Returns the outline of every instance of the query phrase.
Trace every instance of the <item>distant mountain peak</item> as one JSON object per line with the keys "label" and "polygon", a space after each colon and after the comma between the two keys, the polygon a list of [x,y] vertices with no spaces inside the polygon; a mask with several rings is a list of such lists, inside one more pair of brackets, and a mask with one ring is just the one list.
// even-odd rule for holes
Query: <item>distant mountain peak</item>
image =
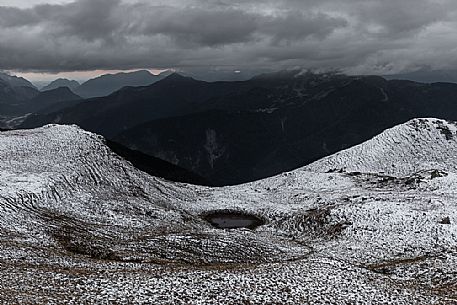
{"label": "distant mountain peak", "polygon": [[176,72],[174,72],[172,73],[163,79],[163,81],[194,81],[196,80],[191,77],[185,76]]}
{"label": "distant mountain peak", "polygon": [[73,90],[79,86],[80,85],[79,82],[75,81],[76,80],[71,80],[64,78],[60,78],[53,81],[46,86],[41,89],[41,91],[46,91],[59,88],[60,87],[67,87]]}
{"label": "distant mountain peak", "polygon": [[30,82],[24,78],[12,75],[8,73],[2,72],[0,70],[0,79],[7,83],[12,87],[29,87],[35,89],[37,88]]}
{"label": "distant mountain peak", "polygon": [[115,74],[110,74],[102,75],[87,81],[75,89],[75,93],[85,98],[108,96],[114,92],[128,86],[135,87],[148,86],[164,78],[166,74],[155,75],[147,70],[138,70],[140,71],[128,72],[122,72]]}
{"label": "distant mountain peak", "polygon": [[136,70],[138,71],[126,72],[120,72],[112,74],[107,74],[96,77],[95,79],[100,78],[110,77],[115,76],[135,75],[142,75],[151,76],[153,75],[150,71],[146,70]]}

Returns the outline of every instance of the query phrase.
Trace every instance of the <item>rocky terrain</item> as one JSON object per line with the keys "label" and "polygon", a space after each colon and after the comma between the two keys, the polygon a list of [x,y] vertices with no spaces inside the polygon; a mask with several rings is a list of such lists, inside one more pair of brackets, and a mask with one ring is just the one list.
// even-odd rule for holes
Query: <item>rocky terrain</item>
{"label": "rocky terrain", "polygon": [[[127,304],[452,304],[457,302],[457,207],[456,203],[457,171],[457,126],[453,123],[436,119],[415,119],[387,131],[367,142],[313,163],[308,166],[270,178],[237,186],[214,188],[171,182],[148,175],[111,151],[103,138],[74,126],[49,125],[33,130],[0,132],[0,300],[6,304]],[[254,228],[219,229],[206,220],[214,212],[256,217],[261,224]]]}

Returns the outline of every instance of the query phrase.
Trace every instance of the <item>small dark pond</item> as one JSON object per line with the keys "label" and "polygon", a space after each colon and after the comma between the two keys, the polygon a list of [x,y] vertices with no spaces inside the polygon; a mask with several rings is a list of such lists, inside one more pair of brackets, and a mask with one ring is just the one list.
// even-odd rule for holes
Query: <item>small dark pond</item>
{"label": "small dark pond", "polygon": [[224,229],[230,229],[243,228],[254,229],[259,226],[264,224],[263,220],[253,215],[244,214],[237,212],[223,212],[217,211],[212,213],[204,215],[204,219],[208,221],[211,225],[217,228]]}

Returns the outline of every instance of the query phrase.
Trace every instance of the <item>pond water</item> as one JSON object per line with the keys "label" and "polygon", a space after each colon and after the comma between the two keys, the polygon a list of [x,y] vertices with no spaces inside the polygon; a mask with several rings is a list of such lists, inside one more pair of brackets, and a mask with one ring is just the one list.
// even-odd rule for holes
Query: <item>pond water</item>
{"label": "pond water", "polygon": [[217,228],[224,229],[229,229],[244,228],[253,229],[259,226],[264,224],[263,220],[253,215],[249,215],[245,214],[228,212],[214,212],[214,213],[206,215],[205,218],[210,224]]}

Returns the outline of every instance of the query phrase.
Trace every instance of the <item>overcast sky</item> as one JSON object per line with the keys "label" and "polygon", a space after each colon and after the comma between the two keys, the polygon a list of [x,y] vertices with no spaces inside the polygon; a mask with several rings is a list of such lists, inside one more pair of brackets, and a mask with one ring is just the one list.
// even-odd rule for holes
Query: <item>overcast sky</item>
{"label": "overcast sky", "polygon": [[436,69],[457,68],[457,1],[453,0],[226,0],[75,0],[0,0],[0,69],[27,72],[67,72],[71,71],[151,69],[222,69],[233,70],[280,69],[298,66],[306,68],[339,69],[353,73],[394,73],[425,67]]}

